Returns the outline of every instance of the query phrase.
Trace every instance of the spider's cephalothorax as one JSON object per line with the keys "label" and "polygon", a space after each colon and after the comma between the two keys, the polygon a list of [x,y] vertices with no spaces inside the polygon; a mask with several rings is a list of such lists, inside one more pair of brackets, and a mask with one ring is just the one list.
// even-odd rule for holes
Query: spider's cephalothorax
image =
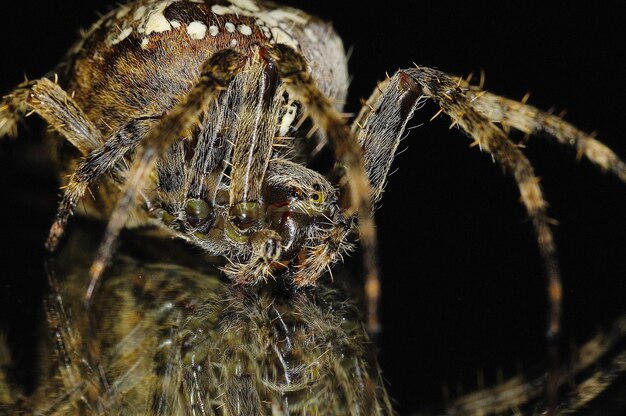
{"label": "spider's cephalothorax", "polygon": [[[316,173],[287,162],[284,155],[303,157],[303,134],[295,124],[308,110],[298,110],[311,95],[319,99],[322,110],[337,118],[334,108],[340,108],[346,96],[347,72],[342,44],[329,25],[297,10],[258,2],[136,1],[111,12],[92,27],[59,68],[60,85],[45,79],[25,83],[6,99],[0,123],[1,133],[11,132],[22,113],[31,108],[46,118],[76,149],[61,148],[64,173],[71,173],[47,246],[54,251],[70,216],[92,183],[100,182],[97,198],[86,198],[79,206],[90,215],[112,219],[106,237],[91,273],[95,284],[111,254],[111,245],[123,224],[140,225],[157,222],[163,229],[230,260],[229,274],[239,283],[255,283],[300,256],[296,285],[313,284],[341,250],[344,232],[324,261],[310,269],[305,255],[296,248],[319,228],[309,220],[318,215],[332,222],[325,207],[336,203],[335,192],[320,175],[310,189],[292,189],[296,197],[285,195],[285,201],[272,201],[270,205],[285,204],[268,212],[263,198],[275,199],[276,195],[265,195],[261,180],[275,169],[293,168],[294,183]],[[355,156],[343,164],[363,177],[361,160]],[[287,86],[288,78],[305,76],[305,85]],[[323,131],[307,142],[326,140]],[[276,220],[279,211],[292,212],[281,220]],[[142,195],[142,204],[135,206],[137,194]]]}
{"label": "spider's cephalothorax", "polygon": [[[70,174],[46,247],[54,252],[74,210],[79,206],[90,215],[108,219],[108,227],[92,268],[87,297],[90,301],[100,277],[112,255],[112,247],[122,227],[152,224],[226,258],[231,264],[224,269],[235,282],[252,284],[280,274],[291,278],[295,286],[312,286],[349,245],[346,241],[352,217],[358,217],[361,243],[365,250],[371,330],[377,330],[376,309],[378,290],[372,204],[379,197],[403,128],[421,96],[420,87],[404,82],[393,87],[402,108],[381,101],[381,111],[363,116],[359,123],[377,125],[380,131],[361,133],[359,139],[339,113],[346,95],[347,69],[343,44],[328,24],[295,9],[264,2],[246,1],[164,1],[144,0],[126,4],[102,17],[71,50],[54,77],[54,82],[47,78],[27,82],[5,97],[0,113],[0,134],[13,133],[17,122],[29,110],[39,114],[74,147],[60,146],[61,174]],[[276,216],[284,207],[268,211],[262,184],[265,176],[271,175],[270,161],[281,161],[274,166],[291,166],[294,178],[315,174],[302,170],[325,144],[334,150],[336,168],[324,173],[338,179],[338,198],[328,198],[335,192],[319,180],[309,189],[294,190],[298,208],[278,222]],[[84,198],[91,184],[100,184],[94,198]],[[318,207],[332,204],[332,216]],[[326,217],[322,228],[312,217]],[[368,177],[376,188],[371,192]],[[296,159],[301,165],[285,163]]]}
{"label": "spider's cephalothorax", "polygon": [[[507,134],[508,128],[555,138],[626,181],[626,166],[609,148],[559,118],[523,103],[512,101],[486,92],[459,77],[425,67],[401,70],[378,85],[351,126],[340,114],[347,86],[346,59],[341,41],[329,25],[298,10],[259,0],[136,0],[107,13],[75,46],[57,70],[58,75],[27,82],[5,97],[0,106],[0,135],[14,132],[17,121],[30,111],[40,114],[72,147],[59,145],[63,173],[71,174],[48,240],[48,249],[56,249],[69,217],[81,202],[88,214],[108,219],[107,231],[90,272],[89,301],[112,253],[112,247],[122,227],[155,224],[168,234],[180,237],[230,261],[224,271],[237,283],[253,284],[281,274],[297,287],[314,286],[321,275],[350,245],[346,242],[353,219],[357,219],[366,268],[367,327],[374,332],[378,329],[376,310],[379,289],[372,207],[380,198],[397,146],[414,111],[428,97],[515,179],[535,231],[547,271],[549,301],[548,336],[555,341],[560,333],[561,284],[547,204],[531,163]],[[334,152],[334,168],[318,173],[310,169],[319,150],[327,144]],[[93,200],[84,197],[91,184],[101,185]],[[327,178],[337,178],[336,189]]]}

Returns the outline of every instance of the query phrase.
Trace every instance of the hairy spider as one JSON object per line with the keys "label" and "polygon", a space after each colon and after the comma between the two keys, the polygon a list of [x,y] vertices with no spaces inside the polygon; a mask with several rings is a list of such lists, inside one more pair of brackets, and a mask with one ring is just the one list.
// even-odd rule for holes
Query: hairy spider
{"label": "hairy spider", "polygon": [[[247,265],[226,268],[236,282],[255,283],[271,274],[270,269],[246,271],[250,264],[273,265],[287,270],[286,263],[295,263],[292,282],[299,286],[315,284],[319,276],[341,253],[343,234],[334,231],[322,241],[306,241],[302,250],[290,247],[283,256],[277,232],[266,228],[261,183],[270,159],[301,151],[278,133],[290,134],[296,120],[296,105],[301,105],[330,143],[345,174],[340,184],[351,192],[345,208],[359,213],[361,240],[369,252],[368,259],[375,259],[370,196],[359,146],[326,95],[341,102],[345,95],[346,80],[345,59],[341,43],[328,25],[294,9],[253,2],[217,3],[138,1],[111,11],[92,27],[86,37],[71,50],[60,70],[73,97],[47,78],[27,82],[6,97],[1,108],[0,135],[14,132],[16,122],[28,111],[38,112],[79,152],[67,160],[65,171],[72,171],[46,246],[54,252],[68,219],[91,183],[104,178],[103,194],[115,195],[115,181],[124,183],[114,206],[96,207],[97,215],[109,217],[109,225],[91,272],[91,283],[86,296],[89,301],[112,250],[113,243],[130,216],[137,226],[152,222],[147,214],[155,207],[165,211],[165,229],[229,260]],[[322,206],[326,197],[321,188],[306,192],[295,187],[291,199]],[[221,219],[213,213],[219,187],[228,187],[229,208]],[[373,300],[378,292],[374,260],[370,260],[368,284]],[[136,149],[130,169],[122,166],[123,158]],[[391,161],[395,148],[377,147],[388,155],[376,156]],[[135,209],[137,194],[143,194],[143,208]],[[385,178],[386,172],[372,172],[380,165],[371,165],[372,174]],[[167,225],[168,217],[188,222],[182,225],[177,220]],[[220,226],[223,233],[207,231]],[[197,232],[202,224],[206,233]],[[308,62],[314,62],[309,74]],[[379,168],[388,169],[386,161]]]}
{"label": "hairy spider", "polygon": [[[300,266],[300,268],[293,269],[289,271],[296,281],[298,271],[310,271],[314,274],[311,280],[315,280],[319,276],[319,272],[312,268],[308,267],[301,267],[306,264],[302,258],[303,256],[297,257],[293,255],[299,250],[285,250],[284,255],[288,257],[275,259],[271,259],[272,255],[276,256],[276,253],[267,256],[267,246],[276,246],[275,241],[283,241],[277,238],[275,234],[269,233],[272,231],[282,238],[287,234],[288,228],[277,228],[277,224],[271,220],[270,216],[267,210],[268,204],[266,203],[269,199],[260,198],[263,202],[261,211],[264,213],[260,221],[259,218],[254,218],[258,209],[257,202],[252,197],[252,201],[245,200],[238,202],[246,203],[241,205],[232,204],[232,199],[229,204],[223,205],[216,204],[208,207],[204,206],[205,200],[201,198],[190,198],[186,196],[183,204],[175,199],[181,195],[171,195],[176,193],[167,192],[169,189],[159,189],[159,191],[166,191],[158,194],[156,198],[158,203],[153,200],[148,199],[153,205],[163,209],[163,211],[155,209],[150,212],[155,213],[159,213],[167,223],[167,230],[172,230],[176,235],[180,235],[197,243],[199,241],[203,243],[198,245],[205,247],[210,243],[217,242],[217,244],[226,244],[226,248],[222,247],[216,248],[214,252],[218,254],[224,254],[235,257],[237,263],[234,268],[233,276],[234,278],[246,276],[245,281],[254,281],[261,280],[265,273],[242,273],[241,267],[248,268],[245,270],[260,270],[256,268],[250,269],[247,267],[253,267],[257,264],[249,258],[260,259],[262,264],[269,264],[273,271],[275,265],[263,261],[270,257],[270,260],[278,260],[278,263],[288,263],[287,266]],[[404,87],[411,86],[411,80],[420,79],[426,83],[427,77],[433,73],[426,69],[420,73],[408,71],[404,73],[411,75],[411,79],[406,79],[399,75],[396,81]],[[307,214],[294,221],[296,228],[308,231],[312,229],[309,222],[311,217],[307,215],[311,212],[308,208],[300,211],[299,214]],[[115,184],[115,180],[123,180],[125,173],[122,167],[122,173],[111,171],[111,177],[105,179]],[[263,244],[256,246],[260,248],[259,252],[263,255],[253,257],[256,240],[257,232],[261,232]],[[301,144],[293,145],[287,144],[287,150],[300,155],[304,152],[300,146],[305,147]],[[140,120],[139,129],[142,122],[148,124],[152,121],[161,118],[158,114],[146,115],[145,118]],[[539,223],[538,227],[543,229],[544,240],[546,237],[546,222],[542,215],[534,222]],[[220,183],[227,192],[232,193],[238,192],[233,189],[232,182],[224,180],[224,183]],[[159,168],[167,173],[170,168],[174,173],[174,177],[176,180],[176,166],[163,166],[169,164],[165,161]],[[253,214],[253,222],[258,221],[257,223],[253,225],[251,230],[247,227],[249,224],[245,221],[250,213]],[[236,157],[229,160],[233,165],[233,169],[238,166],[248,168],[250,167],[237,162]],[[237,232],[239,227],[237,223],[243,224],[246,229],[246,233],[250,230],[249,234],[244,233],[243,237],[240,236],[241,233]],[[479,104],[484,102],[487,105],[494,105],[488,101],[489,96],[485,96],[485,100],[477,99],[476,106],[480,108]],[[286,108],[284,116],[281,112],[280,120],[287,120],[292,116],[288,115],[290,110]],[[532,185],[532,181],[526,181],[526,189],[531,188],[532,190],[531,194],[536,192],[536,188]],[[168,181],[162,179],[163,175],[159,174],[157,183],[159,187]],[[394,91],[392,88],[389,93],[392,99],[389,101],[395,101],[399,97],[393,95]],[[108,217],[108,211],[100,211],[96,209],[97,214]],[[174,165],[176,164],[175,158],[181,156],[176,154],[172,150],[173,155],[167,155],[174,160]],[[366,212],[368,210],[367,202],[356,203],[357,209],[359,204],[363,205]],[[345,224],[344,219],[338,220],[334,217],[333,221],[337,224]],[[279,157],[283,157],[283,150],[277,148],[276,153]],[[384,152],[392,152],[393,146],[385,146]],[[216,199],[220,191],[219,187],[213,187]],[[211,232],[218,238],[206,240],[205,236],[211,236]],[[348,210],[355,207],[348,204],[341,207]],[[261,180],[257,177],[255,186],[260,187]],[[400,110],[409,113],[408,108],[400,106]],[[129,28],[120,28],[120,34],[124,33]],[[208,218],[212,221],[209,224],[201,222]],[[526,201],[528,205],[532,207],[532,198]],[[260,225],[269,225],[269,231],[261,227]],[[437,91],[429,91],[432,95],[437,96]],[[382,181],[386,176],[386,169],[382,174]],[[456,84],[447,86],[452,89],[456,88]],[[234,225],[238,228],[231,228],[230,231],[235,231],[230,233],[228,228]],[[263,237],[263,234],[271,234],[269,238]],[[510,124],[515,127],[514,120],[510,120]],[[100,196],[95,200],[102,202],[102,197]],[[550,247],[548,244],[546,254],[549,254]],[[283,270],[283,266],[278,264],[278,269]],[[372,122],[371,124],[376,126],[381,123]],[[321,140],[325,139],[323,134],[318,138]],[[524,123],[524,119],[519,120],[515,119],[520,123]],[[344,195],[346,192],[345,185],[342,189]],[[137,215],[141,216],[143,214],[140,209]],[[370,180],[375,183],[375,179],[370,176]],[[319,241],[320,237],[310,237]],[[304,247],[310,245],[299,242]],[[449,111],[455,111],[455,108],[448,108]],[[402,117],[408,117],[408,114],[401,114]],[[131,130],[136,126],[129,126],[128,129]],[[400,137],[399,131],[394,137]],[[177,166],[186,166],[184,162]],[[243,208],[243,212],[236,212],[241,209],[239,208]],[[305,158],[303,163],[310,161]],[[312,256],[313,260],[320,257]],[[258,65],[268,65],[262,62]],[[362,115],[367,116],[367,110]],[[138,223],[143,223],[141,217]],[[85,171],[93,172],[90,168]],[[367,161],[367,152],[364,159]],[[422,74],[426,77],[419,78]],[[495,117],[500,121],[502,121],[499,117]],[[330,134],[327,138],[333,138]],[[253,205],[247,205],[251,201]],[[208,216],[202,216],[208,212]],[[344,241],[343,237],[338,241]],[[421,84],[422,89],[426,86]],[[104,250],[106,254],[110,251]],[[460,87],[465,86],[459,83]],[[553,318],[553,325],[556,321]],[[445,83],[443,75],[441,77]],[[342,209],[339,214],[343,214]],[[484,106],[481,110],[485,111]],[[257,190],[260,196],[262,194]],[[361,213],[362,217],[366,215]],[[360,121],[361,125],[364,122]],[[183,145],[178,146],[183,148]],[[367,144],[365,147],[368,150]],[[145,188],[150,188],[151,185]],[[224,252],[219,251],[224,249]],[[286,201],[279,201],[281,203]],[[294,120],[298,119],[297,116]],[[167,206],[169,202],[170,206]]]}
{"label": "hairy spider", "polygon": [[[531,164],[494,121],[529,134],[548,134],[626,181],[626,165],[604,145],[559,118],[522,103],[498,97],[458,77],[421,66],[400,71],[377,86],[350,129],[325,95],[342,102],[346,89],[345,55],[340,41],[328,25],[298,10],[256,1],[201,2],[134,1],[103,16],[72,49],[58,71],[72,96],[47,78],[26,82],[4,98],[0,111],[0,136],[15,132],[16,122],[29,111],[38,113],[79,152],[66,162],[64,172],[72,171],[47,243],[48,250],[55,251],[68,219],[90,185],[104,179],[101,193],[108,195],[96,201],[116,201],[96,208],[97,215],[109,217],[107,230],[91,270],[91,282],[86,296],[89,301],[111,255],[114,241],[125,224],[140,225],[151,223],[147,213],[161,207],[165,216],[160,221],[168,231],[237,264],[224,270],[238,283],[255,283],[272,275],[272,269],[290,270],[296,286],[312,285],[340,254],[346,234],[339,232],[282,252],[279,235],[267,225],[267,204],[261,194],[261,181],[271,159],[304,154],[301,142],[283,137],[297,129],[308,116],[321,136],[334,150],[343,198],[341,204],[348,217],[358,212],[361,243],[365,249],[369,328],[377,332],[376,306],[379,292],[372,207],[382,191],[393,156],[406,125],[423,97],[431,98],[464,131],[514,177],[535,230],[547,270],[549,299],[548,338],[557,338],[560,331],[561,286],[552,233],[543,194]],[[228,210],[215,214],[219,187],[228,187]],[[317,204],[313,197],[324,198],[324,192],[314,191],[306,203]],[[122,166],[130,152],[133,160],[129,167]],[[122,183],[120,195],[116,196],[116,183]],[[136,201],[139,194],[144,200],[139,209]]]}

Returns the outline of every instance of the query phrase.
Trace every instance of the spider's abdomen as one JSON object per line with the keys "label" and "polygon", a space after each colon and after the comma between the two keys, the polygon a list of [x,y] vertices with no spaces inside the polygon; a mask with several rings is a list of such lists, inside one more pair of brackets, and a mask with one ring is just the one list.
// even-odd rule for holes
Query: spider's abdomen
{"label": "spider's abdomen", "polygon": [[116,128],[129,119],[149,114],[160,114],[172,107],[178,98],[185,94],[198,77],[201,64],[218,50],[230,48],[248,54],[253,44],[267,49],[278,43],[288,45],[302,53],[309,63],[313,75],[321,90],[336,102],[344,102],[347,85],[347,72],[344,49],[340,39],[329,25],[299,10],[251,0],[139,0],[120,7],[104,16],[86,35],[70,53],[66,80],[78,103],[103,131]]}

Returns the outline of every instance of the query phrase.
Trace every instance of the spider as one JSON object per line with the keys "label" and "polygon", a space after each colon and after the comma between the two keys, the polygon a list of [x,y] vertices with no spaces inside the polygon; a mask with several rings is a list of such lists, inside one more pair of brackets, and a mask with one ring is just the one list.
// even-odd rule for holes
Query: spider
{"label": "spider", "polygon": [[[358,144],[326,96],[315,86],[318,79],[326,93],[339,100],[345,95],[346,71],[332,66],[344,56],[340,41],[325,24],[293,9],[250,3],[134,2],[109,13],[91,28],[90,33],[71,50],[66,62],[70,88],[84,91],[73,98],[49,79],[28,81],[6,97],[2,105],[1,134],[13,133],[17,121],[30,109],[41,114],[83,157],[70,177],[46,246],[53,252],[78,202],[82,200],[89,185],[105,176],[124,183],[114,208],[96,207],[97,214],[110,214],[109,226],[91,272],[91,282],[86,296],[89,301],[112,252],[112,244],[130,216],[139,226],[151,222],[145,213],[157,208],[166,216],[159,221],[167,231],[232,261],[226,271],[236,282],[253,283],[267,278],[275,264],[282,269],[294,262],[293,282],[299,286],[312,285],[343,250],[344,233],[333,230],[317,240],[309,238],[299,242],[303,247],[287,247],[296,241],[281,242],[277,230],[267,229],[260,178],[264,176],[271,158],[284,157],[291,151],[299,154],[298,144],[284,144],[276,134],[289,134],[300,102],[307,105],[306,110],[335,149],[335,155],[347,173],[341,185],[352,192],[346,207],[359,212],[362,241],[373,253],[374,245],[370,195]],[[306,211],[331,199],[318,180],[309,190],[294,186],[285,200],[272,203],[291,212],[291,201],[307,205],[293,209]],[[134,210],[136,196],[153,187],[150,176],[157,163],[157,195],[144,195],[144,209]],[[228,210],[219,214],[217,196],[224,181],[228,181]],[[375,265],[370,261],[370,292],[377,293]],[[118,70],[132,75],[120,83],[110,83]],[[318,68],[310,75],[307,60],[313,62],[315,57],[323,57]],[[131,168],[118,167],[137,146]],[[313,46],[318,36],[329,39],[328,47]],[[136,58],[147,64],[141,75],[134,68]],[[111,111],[118,103],[120,107],[104,118],[90,111]],[[372,165],[369,171],[385,179],[387,173]],[[129,88],[138,88],[139,95],[117,95]],[[191,140],[194,157],[179,138]],[[296,219],[290,232],[301,241]],[[298,29],[290,33],[286,28],[296,23]],[[384,149],[390,159],[395,148]],[[111,129],[108,135],[101,134],[103,128]],[[231,92],[217,97],[224,88]],[[280,146],[288,148],[281,157]],[[295,52],[302,45],[303,56]],[[388,169],[389,163],[382,163],[381,169]]]}
{"label": "spider", "polygon": [[[386,172],[383,176],[383,177],[386,176]],[[366,203],[363,205],[368,205]],[[170,213],[169,213],[170,215],[172,214]],[[364,216],[363,213],[362,215]],[[363,208],[362,206],[361,208]],[[123,30],[122,29],[122,31],[123,31]],[[156,116],[155,115],[155,117],[156,117]],[[234,163],[234,162],[233,161],[233,163]],[[361,225],[362,225],[362,224],[361,223]],[[195,233],[195,230],[194,231]]]}

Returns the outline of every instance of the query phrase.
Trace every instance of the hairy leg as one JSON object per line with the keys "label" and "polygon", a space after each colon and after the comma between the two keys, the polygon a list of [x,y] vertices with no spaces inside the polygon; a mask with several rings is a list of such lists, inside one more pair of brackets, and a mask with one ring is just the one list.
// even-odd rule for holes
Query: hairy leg
{"label": "hairy leg", "polygon": [[265,175],[272,152],[272,145],[278,126],[278,119],[281,108],[277,100],[278,78],[275,69],[266,64],[259,63],[251,68],[248,81],[243,87],[244,102],[240,111],[239,122],[233,150],[231,173],[230,196],[231,214],[237,227],[244,230],[253,225],[259,218],[258,208],[261,197],[262,179]]}
{"label": "hairy leg", "polygon": [[547,324],[548,351],[551,368],[548,374],[548,399],[551,404],[549,414],[554,414],[556,403],[558,384],[558,341],[561,330],[562,287],[553,234],[550,227],[552,220],[547,216],[546,202],[533,168],[527,158],[502,130],[473,108],[470,98],[459,84],[459,80],[449,76],[440,71],[422,67],[418,67],[403,71],[423,90],[424,94],[433,100],[453,121],[453,125],[457,125],[473,138],[475,144],[492,155],[497,162],[509,173],[513,176],[519,187],[521,198],[536,231],[539,249],[544,260],[548,284],[548,302],[549,306]]}
{"label": "hairy leg", "polygon": [[378,308],[380,293],[380,285],[377,260],[376,232],[373,219],[372,204],[370,197],[370,186],[365,171],[361,148],[358,141],[344,120],[333,107],[328,98],[323,95],[316,86],[309,72],[305,59],[290,47],[276,44],[276,48],[269,51],[276,64],[279,73],[291,97],[300,101],[316,125],[325,133],[334,152],[337,165],[345,169],[339,184],[344,198],[342,205],[348,211],[348,215],[358,214],[359,223],[360,241],[363,248],[366,274],[365,285],[365,293],[367,301],[367,326],[370,333],[375,334],[381,330],[378,315]]}
{"label": "hairy leg", "polygon": [[135,203],[135,198],[139,191],[144,188],[150,179],[158,158],[166,152],[174,141],[186,136],[188,132],[197,122],[200,114],[218,95],[221,91],[228,87],[233,78],[243,66],[244,58],[240,53],[232,50],[221,50],[208,59],[201,69],[201,73],[198,81],[182,102],[161,118],[160,122],[148,133],[136,155],[120,198],[111,216],[101,245],[90,271],[91,279],[85,300],[90,301],[100,277],[112,255],[113,245],[126,222],[131,208]]}
{"label": "hairy leg", "polygon": [[[380,197],[394,153],[408,120],[419,103],[419,99],[412,98],[423,93],[434,100],[452,120],[474,138],[476,144],[488,152],[514,176],[519,185],[522,198],[537,232],[540,249],[546,263],[549,283],[549,301],[551,306],[548,318],[548,339],[557,340],[560,331],[561,287],[558,266],[555,259],[553,238],[549,227],[550,221],[545,212],[546,205],[531,165],[525,157],[493,122],[499,122],[530,134],[542,133],[552,135],[560,143],[576,147],[579,151],[605,170],[610,170],[623,180],[626,176],[626,165],[606,146],[557,117],[541,111],[533,107],[484,92],[477,87],[470,87],[466,81],[426,68],[401,71],[380,83],[372,95],[365,103],[353,126],[353,131],[357,133],[364,150],[365,167],[372,186],[372,197],[374,201]],[[556,346],[552,341],[549,350],[553,367],[548,374],[551,402],[556,396],[558,374],[555,367],[558,361]]]}
{"label": "hairy leg", "polygon": [[483,150],[489,152],[500,165],[514,177],[520,190],[521,200],[526,208],[536,230],[540,250],[546,265],[549,282],[549,297],[551,308],[548,323],[548,333],[550,337],[557,337],[560,331],[560,311],[561,291],[558,264],[555,257],[554,239],[550,227],[551,221],[546,212],[546,202],[531,164],[526,157],[504,132],[472,107],[470,99],[455,79],[439,71],[422,67],[402,71],[423,89],[424,94],[437,103],[446,114],[450,116],[454,123],[466,131]]}
{"label": "hairy leg", "polygon": [[216,105],[206,109],[205,120],[210,121],[202,123],[204,130],[199,133],[197,145],[194,149],[194,154],[189,166],[183,166],[187,169],[186,178],[186,189],[185,196],[196,198],[204,198],[214,207],[217,192],[224,179],[225,173],[230,164],[232,150],[235,140],[240,109],[244,99],[241,93],[242,88],[247,82],[247,75],[241,71],[234,79],[227,91]]}
{"label": "hairy leg", "polygon": [[93,403],[102,394],[100,380],[95,368],[90,365],[91,361],[85,354],[85,348],[83,336],[70,318],[64,302],[61,287],[56,275],[56,266],[54,261],[49,261],[46,265],[46,269],[51,292],[45,302],[45,308],[50,336],[58,364],[59,383],[63,393],[59,396],[57,391],[46,392],[42,394],[53,393],[57,395],[56,400],[47,401],[45,410],[41,414],[52,414],[68,412],[72,409],[79,409],[86,414],[94,414]]}
{"label": "hairy leg", "polygon": [[104,139],[99,131],[70,96],[56,83],[46,78],[42,78],[34,81],[27,81],[19,86],[11,93],[3,97],[0,106],[0,137],[7,135],[16,135],[17,123],[30,112],[35,112],[48,122],[53,129],[59,133],[84,155],[86,155],[99,147],[104,143]]}
{"label": "hairy leg", "polygon": [[50,230],[46,245],[48,251],[55,252],[66,227],[69,217],[74,214],[74,209],[84,196],[89,186],[97,181],[105,174],[112,173],[116,176],[120,176],[118,164],[127,153],[133,150],[142,139],[153,124],[156,117],[145,117],[132,120],[115,133],[100,147],[91,152],[82,159],[75,171],[71,176],[68,184],[65,188],[62,200],[58,207],[54,222]]}
{"label": "hairy leg", "polygon": [[[600,334],[585,343],[572,354],[570,363],[560,376],[558,382],[562,394],[558,409],[561,414],[587,414],[589,403],[607,392],[612,384],[626,372],[626,350],[622,347],[626,336],[626,316],[621,316],[612,326],[610,330]],[[457,398],[446,408],[447,414],[462,415],[496,414],[540,414],[540,410],[546,407],[544,392],[546,373],[529,376],[520,375],[504,381],[496,386],[480,390]]]}
{"label": "hairy leg", "polygon": [[364,102],[363,106],[358,116],[353,123],[352,130],[356,134],[363,149],[363,154],[365,169],[371,185],[371,200],[375,202],[381,198],[391,165],[400,141],[405,133],[406,125],[412,117],[414,112],[423,104],[425,99],[420,88],[410,81],[405,73],[399,72],[378,85],[368,100]]}
{"label": "hairy leg", "polygon": [[559,117],[540,110],[530,105],[480,90],[478,87],[468,86],[469,90],[467,94],[476,110],[491,120],[501,123],[506,126],[510,126],[529,135],[547,135],[553,137],[560,144],[573,147],[577,150],[579,156],[583,155],[603,170],[612,172],[622,181],[626,182],[626,165],[612,150],[589,134],[585,133]]}

